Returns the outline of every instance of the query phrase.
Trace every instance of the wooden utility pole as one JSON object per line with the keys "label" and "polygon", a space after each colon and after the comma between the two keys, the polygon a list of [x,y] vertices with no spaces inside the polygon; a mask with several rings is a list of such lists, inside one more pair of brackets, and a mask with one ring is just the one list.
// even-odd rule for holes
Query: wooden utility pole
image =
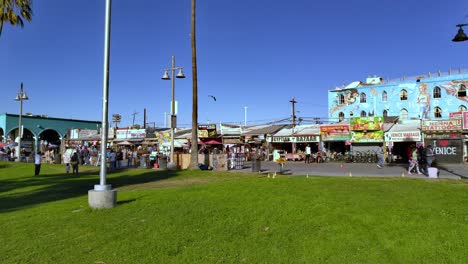
{"label": "wooden utility pole", "polygon": [[297,103],[297,100],[296,102],[294,97],[288,102],[292,103],[292,127],[294,128],[296,124],[295,119],[296,121],[295,110],[295,103]]}
{"label": "wooden utility pole", "polygon": [[146,129],[146,108],[144,108],[144,117],[143,124],[143,128]]}

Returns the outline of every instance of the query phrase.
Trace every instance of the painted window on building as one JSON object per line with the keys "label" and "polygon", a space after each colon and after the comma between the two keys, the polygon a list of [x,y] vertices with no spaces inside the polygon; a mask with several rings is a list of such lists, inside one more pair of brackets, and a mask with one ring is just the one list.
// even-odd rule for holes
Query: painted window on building
{"label": "painted window on building", "polygon": [[339,97],[339,103],[340,105],[344,105],[345,103],[345,96],[342,94],[340,94]]}
{"label": "painted window on building", "polygon": [[400,100],[406,100],[408,99],[407,95],[407,91],[404,89],[403,88],[400,92]]}
{"label": "painted window on building", "polygon": [[435,107],[434,110],[434,117],[437,118],[442,118],[442,109],[439,107]]}
{"label": "painted window on building", "polygon": [[361,116],[362,117],[366,117],[367,115],[368,114],[364,111],[361,111],[360,117]]}
{"label": "painted window on building", "polygon": [[467,107],[463,105],[460,105],[458,108],[458,112],[460,112],[467,111]]}
{"label": "painted window on building", "polygon": [[458,90],[458,97],[466,97],[467,93],[466,90],[466,86],[462,84]]}
{"label": "painted window on building", "polygon": [[433,98],[441,98],[441,88],[437,86],[435,88],[434,86],[433,93]]}
{"label": "painted window on building", "polygon": [[387,117],[388,115],[388,111],[387,110],[383,110],[383,117]]}
{"label": "painted window on building", "polygon": [[366,94],[365,93],[361,93],[360,96],[360,103],[366,103]]}
{"label": "painted window on building", "polygon": [[382,100],[383,102],[387,102],[387,93],[388,92],[384,91],[382,93]]}
{"label": "painted window on building", "polygon": [[340,122],[344,120],[344,114],[345,113],[341,112],[339,114],[339,120]]}
{"label": "painted window on building", "polygon": [[403,120],[407,120],[408,118],[408,113],[407,109],[402,109],[400,112],[400,114],[399,119]]}

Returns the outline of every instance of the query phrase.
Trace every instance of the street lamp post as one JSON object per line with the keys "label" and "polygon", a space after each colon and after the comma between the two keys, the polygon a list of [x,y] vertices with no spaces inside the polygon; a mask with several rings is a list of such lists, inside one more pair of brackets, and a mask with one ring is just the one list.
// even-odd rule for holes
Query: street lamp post
{"label": "street lamp post", "polygon": [[468,24],[459,24],[455,26],[460,28],[459,29],[456,35],[452,40],[454,42],[456,42],[467,41],[468,39],[467,35],[464,33],[463,28],[464,26],[468,26]]}
{"label": "street lamp post", "polygon": [[[168,73],[170,69],[172,73],[172,90],[171,111],[171,144],[170,157],[170,161],[168,165],[168,168],[173,169],[177,168],[174,162],[174,133],[177,123],[176,125],[176,120],[177,118],[175,112],[175,78],[185,78],[185,74],[184,76],[182,69],[184,67],[176,67],[175,64],[175,56],[172,56],[172,67],[168,69],[164,69],[164,74],[162,78],[164,80],[171,80],[171,78]],[[177,74],[174,79],[175,71],[177,69],[179,70],[178,74]]]}
{"label": "street lamp post", "polygon": [[21,156],[21,149],[22,129],[22,115],[23,101],[29,99],[26,93],[23,89],[23,83],[21,83],[20,90],[15,99],[16,101],[20,101],[19,123],[18,131],[19,129],[18,138],[19,136],[18,143],[18,150],[16,162],[20,162]]}
{"label": "street lamp post", "polygon": [[103,87],[102,110],[102,122],[101,145],[101,149],[100,156],[101,154],[100,169],[100,185],[94,185],[94,189],[88,191],[88,203],[91,208],[98,209],[110,208],[115,207],[117,200],[117,191],[112,189],[111,185],[106,183],[106,176],[107,172],[106,163],[106,153],[108,133],[108,110],[109,88],[109,74],[110,52],[111,15],[111,4],[112,0],[106,0],[105,10],[104,49],[103,76]]}

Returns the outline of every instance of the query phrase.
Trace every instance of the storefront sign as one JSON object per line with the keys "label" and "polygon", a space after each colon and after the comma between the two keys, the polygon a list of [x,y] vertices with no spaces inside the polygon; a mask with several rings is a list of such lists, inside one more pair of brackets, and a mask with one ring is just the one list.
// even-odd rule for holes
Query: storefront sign
{"label": "storefront sign", "polygon": [[199,125],[198,128],[198,136],[199,138],[203,138],[216,137],[217,135],[216,125],[214,124],[211,124],[207,125]]}
{"label": "storefront sign", "polygon": [[70,139],[80,139],[93,138],[98,137],[98,132],[97,130],[83,129],[73,129],[71,130],[70,131]]}
{"label": "storefront sign", "polygon": [[317,135],[306,135],[304,136],[273,136],[271,142],[276,143],[296,143],[315,142],[319,142],[319,136]]}
{"label": "storefront sign", "polygon": [[350,129],[354,131],[369,131],[382,130],[383,128],[383,118],[381,117],[359,117],[355,118],[351,118],[350,121]]}
{"label": "storefront sign", "polygon": [[385,141],[402,142],[403,142],[421,141],[421,133],[418,131],[407,131],[405,132],[389,132],[385,133]]}
{"label": "storefront sign", "polygon": [[329,126],[321,126],[320,129],[320,133],[323,141],[343,141],[348,140],[350,139],[349,126],[347,125],[333,125]]}
{"label": "storefront sign", "polygon": [[452,112],[450,113],[449,114],[449,118],[452,119],[461,119],[462,117],[462,112]]}
{"label": "storefront sign", "polygon": [[462,112],[462,127],[464,130],[468,130],[468,112]]}
{"label": "storefront sign", "polygon": [[461,130],[462,128],[462,120],[460,119],[452,119],[450,120],[439,120],[435,121],[427,120],[422,120],[421,125],[422,132],[423,131],[446,131]]}
{"label": "storefront sign", "polygon": [[428,139],[425,140],[425,146],[432,145],[434,154],[436,158],[435,161],[445,163],[457,163],[462,162],[463,152],[462,141],[458,139],[436,139],[434,140]]}
{"label": "storefront sign", "polygon": [[360,132],[356,131],[352,131],[351,134],[351,141],[354,143],[364,143],[379,142],[383,142],[383,138],[384,134],[382,130],[377,130],[379,131]]}
{"label": "storefront sign", "polygon": [[459,133],[447,133],[439,134],[436,133],[432,134],[424,134],[424,138],[427,139],[457,139],[461,138],[461,134]]}
{"label": "storefront sign", "polygon": [[141,138],[145,138],[146,134],[146,130],[144,129],[123,129],[121,130],[116,130],[116,139],[128,139]]}

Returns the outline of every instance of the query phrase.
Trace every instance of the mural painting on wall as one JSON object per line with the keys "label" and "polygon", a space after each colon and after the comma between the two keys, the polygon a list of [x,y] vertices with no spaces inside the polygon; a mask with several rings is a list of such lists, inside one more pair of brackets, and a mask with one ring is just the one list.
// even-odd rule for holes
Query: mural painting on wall
{"label": "mural painting on wall", "polygon": [[340,112],[344,113],[346,117],[359,116],[363,111],[368,116],[381,115],[385,109],[389,115],[399,116],[401,110],[405,109],[409,112],[411,117],[418,117],[422,119],[432,118],[435,106],[444,109],[443,114],[446,115],[449,109],[455,110],[460,106],[468,107],[468,96],[466,96],[466,87],[468,87],[468,80],[451,80],[451,81],[427,83],[402,83],[391,86],[373,87],[362,87],[350,89],[345,89],[340,91],[329,93],[329,112],[330,116],[337,118]]}

